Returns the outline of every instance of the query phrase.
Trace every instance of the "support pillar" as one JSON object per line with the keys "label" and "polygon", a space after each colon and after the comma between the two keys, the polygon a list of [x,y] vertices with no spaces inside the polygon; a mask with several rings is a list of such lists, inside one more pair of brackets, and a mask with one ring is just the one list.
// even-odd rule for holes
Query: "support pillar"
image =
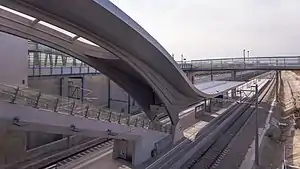
{"label": "support pillar", "polygon": [[127,110],[129,115],[131,114],[131,98],[129,94],[127,94],[128,95],[128,99],[127,103],[128,101],[127,106],[128,106]]}
{"label": "support pillar", "polygon": [[71,135],[70,137],[68,134],[67,139],[68,148],[71,148],[72,146],[71,139]]}
{"label": "support pillar", "polygon": [[210,73],[211,81],[213,81],[213,74],[212,69]]}
{"label": "support pillar", "polygon": [[211,113],[212,111],[212,99],[210,97],[209,102],[207,112]]}
{"label": "support pillar", "polygon": [[81,100],[83,103],[84,99],[84,94],[85,82],[85,78],[83,75],[81,78]]}
{"label": "support pillar", "polygon": [[194,83],[194,73],[190,72],[188,72],[186,73],[188,78],[192,83],[193,85]]}
{"label": "support pillar", "polygon": [[[33,66],[39,66],[40,68],[41,64],[39,56],[39,53],[37,52],[34,52],[33,57]],[[33,44],[35,45],[35,50],[37,51],[38,49],[38,44],[37,43]]]}
{"label": "support pillar", "polygon": [[64,97],[68,97],[69,95],[68,96],[69,86],[69,77],[65,77],[67,76],[63,77],[60,79],[60,96]]}
{"label": "support pillar", "polygon": [[276,74],[275,79],[276,77],[275,82],[276,97],[276,101],[278,101],[279,87],[279,72],[277,69]]}
{"label": "support pillar", "polygon": [[107,78],[108,86],[108,106],[106,107],[111,108],[111,85],[110,80],[111,79]]}
{"label": "support pillar", "polygon": [[[235,81],[236,79],[236,71],[232,71],[231,74],[231,81]],[[231,97],[234,98],[236,97],[236,88],[235,88],[231,90]]]}
{"label": "support pillar", "polygon": [[173,144],[174,144],[176,143],[184,137],[183,133],[183,129],[181,124],[179,120],[178,122],[175,126],[173,123],[171,127],[173,138]]}

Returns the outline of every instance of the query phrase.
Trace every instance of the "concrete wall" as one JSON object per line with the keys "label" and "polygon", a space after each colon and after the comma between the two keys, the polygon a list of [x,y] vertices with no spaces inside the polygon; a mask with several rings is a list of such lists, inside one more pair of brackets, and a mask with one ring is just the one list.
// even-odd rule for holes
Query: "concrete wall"
{"label": "concrete wall", "polygon": [[[93,76],[82,76],[83,78],[84,97],[90,99],[84,102],[99,106],[107,106],[108,104],[109,91],[108,82],[108,78],[103,75],[95,75]],[[78,80],[73,79],[71,78],[78,77],[82,77],[80,76],[46,76],[42,77],[28,77],[28,86],[35,89],[41,90],[43,93],[55,95],[60,96],[60,78],[67,78],[70,80],[76,82],[73,84],[82,87]],[[110,94],[111,102],[110,100],[111,109],[117,112],[121,112],[123,108],[125,114],[128,112],[128,96],[126,92],[116,84],[112,81],[110,81]],[[138,106],[131,97],[131,112],[137,111],[139,106]],[[67,89],[61,88],[65,91]]]}
{"label": "concrete wall", "polygon": [[[30,156],[34,155],[34,153],[32,153],[32,149],[28,151],[29,148],[32,148],[40,146],[44,144],[46,144],[58,139],[59,135],[53,134],[48,134],[37,132],[18,131],[14,130],[9,130],[6,125],[2,124],[0,126],[1,127],[0,138],[0,168],[1,168],[5,165],[12,164],[17,162],[22,161],[25,159],[30,158]],[[54,148],[50,148],[52,149],[48,149],[40,150],[44,153],[53,151],[57,150]]]}
{"label": "concrete wall", "polygon": [[3,83],[13,85],[27,85],[27,81],[28,73],[27,75],[28,63],[27,59],[28,57],[28,41],[14,36],[3,33],[0,32],[0,60],[1,58],[0,65],[0,83]]}
{"label": "concrete wall", "polygon": [[[25,157],[26,151],[26,132],[22,131],[14,131],[6,130],[3,132],[1,132],[0,137],[0,168],[2,168],[1,166],[19,161]],[[3,126],[2,129],[4,128]]]}
{"label": "concrete wall", "polygon": [[[85,97],[96,98],[98,98],[92,101],[92,103],[96,105],[107,105],[108,101],[108,79],[106,76],[102,75],[97,75],[95,76],[84,76],[84,88],[92,91],[90,94]],[[119,90],[118,92],[120,92]]]}
{"label": "concrete wall", "polygon": [[59,140],[63,138],[63,135],[57,134],[51,134],[39,132],[27,132],[27,138],[26,142],[27,142],[26,146],[26,150],[28,150],[33,149],[38,147],[52,142],[55,141]]}
{"label": "concrete wall", "polygon": [[50,94],[59,96],[60,94],[60,78],[62,77],[50,77],[52,78],[46,77],[28,77],[28,86],[34,89],[36,89],[40,90],[44,93],[46,94]]}
{"label": "concrete wall", "polygon": [[[96,76],[84,76],[84,82],[83,86],[86,91],[84,91],[84,96],[88,98],[93,98],[95,99],[90,99],[90,103],[100,106],[103,105],[107,105],[108,101],[108,86],[107,77],[103,75],[98,75]],[[49,76],[45,77],[29,77],[28,80],[28,86],[32,88],[37,89],[43,92],[43,93],[55,95],[60,95],[60,79],[63,78],[69,78],[69,80],[72,80],[72,77],[77,77],[75,76]],[[81,84],[75,84],[73,85],[77,85],[81,88]],[[92,92],[90,93],[86,90],[91,90]],[[79,77],[81,76],[76,76]]]}

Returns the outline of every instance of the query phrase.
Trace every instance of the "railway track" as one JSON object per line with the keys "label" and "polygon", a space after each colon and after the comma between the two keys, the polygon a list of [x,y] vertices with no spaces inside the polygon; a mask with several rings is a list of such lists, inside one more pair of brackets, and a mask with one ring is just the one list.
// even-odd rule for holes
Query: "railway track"
{"label": "railway track", "polygon": [[[196,168],[207,169],[214,168],[219,162],[219,160],[223,154],[226,154],[226,149],[228,145],[251,116],[254,115],[254,109],[249,106],[255,101],[254,96],[248,100],[249,104],[245,105],[244,111],[237,113],[233,114],[232,118],[227,124],[223,126],[203,144],[197,151],[184,165],[179,168],[184,169],[192,169]],[[274,85],[274,80],[265,86],[264,89],[259,92],[259,103],[266,98],[267,94],[273,89]]]}
{"label": "railway track", "polygon": [[111,139],[107,139],[102,142],[98,144],[92,146],[85,149],[64,157],[59,160],[52,162],[46,166],[39,168],[42,169],[56,169],[61,168],[66,165],[72,162],[73,161],[88,155],[92,153],[100,150],[104,148],[107,148],[113,145],[113,140]]}
{"label": "railway track", "polygon": [[[250,104],[235,103],[236,104],[227,109],[223,114],[214,119],[208,124],[202,128],[201,132],[198,134],[197,138],[193,141],[186,139],[178,144],[161,157],[145,168],[148,169],[159,169],[182,168],[188,168],[192,166],[198,159],[196,154],[200,154],[198,150],[206,146],[207,147],[209,143],[211,143],[212,138],[215,138],[223,134],[224,130],[229,123],[236,121],[236,117],[239,112],[245,112],[250,106]],[[263,92],[266,88],[270,89],[270,81],[259,90],[260,98],[261,98]],[[253,102],[255,99],[252,97],[248,99],[242,101],[249,102]],[[248,118],[247,116],[245,117],[243,118]]]}

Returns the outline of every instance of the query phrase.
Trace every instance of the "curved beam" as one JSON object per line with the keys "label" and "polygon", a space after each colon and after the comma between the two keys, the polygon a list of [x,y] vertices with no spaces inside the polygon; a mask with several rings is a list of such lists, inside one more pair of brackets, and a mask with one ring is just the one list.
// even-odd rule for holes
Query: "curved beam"
{"label": "curved beam", "polygon": [[[79,56],[89,56],[106,59],[119,59],[102,48],[89,45],[79,41],[75,41],[70,37],[60,32],[54,30],[41,24],[38,24],[37,20],[31,21],[25,18],[19,16],[10,12],[0,9],[0,21],[1,31],[21,37],[33,40],[36,39],[43,44],[52,48],[64,48],[65,53],[74,56],[78,55]],[[57,43],[52,43],[55,41]],[[42,43],[41,41],[42,38]]]}
{"label": "curved beam", "polygon": [[[154,98],[159,98],[159,100],[166,108],[173,124],[176,124],[178,120],[178,113],[190,105],[195,103],[204,97],[214,97],[214,95],[210,95],[197,90],[191,83],[180,69],[177,64],[159,43],[153,38],[141,27],[128,16],[109,1],[91,0],[62,0],[58,1],[40,0],[2,0],[0,4],[35,17],[36,19],[45,21],[89,40],[107,50],[120,59],[122,64],[131,68],[120,70],[126,70],[127,77],[136,79],[135,83],[139,84],[139,86],[144,86],[144,91],[134,91],[141,93],[141,92],[150,93],[154,91]],[[147,101],[148,105],[142,108],[150,111],[151,104],[155,104],[155,101]],[[88,57],[89,61],[93,60],[97,57]],[[123,86],[130,86],[133,84],[128,82]],[[92,64],[102,72],[95,63],[90,63]],[[150,99],[149,94],[144,99]],[[87,12],[77,12],[79,11],[89,11]]]}
{"label": "curved beam", "polygon": [[[81,42],[72,42],[69,37],[60,32],[59,32],[37,23],[33,26],[30,21],[24,18],[12,13],[8,12],[4,10],[0,9],[0,31],[4,32],[20,37],[32,40],[45,45],[63,52],[80,60],[86,63],[99,70],[104,74],[111,78],[115,82],[125,90],[133,97],[137,100],[138,104],[143,107],[146,113],[150,119],[154,119],[155,114],[150,113],[149,105],[153,104],[152,101],[153,94],[151,88],[144,84],[141,85],[142,79],[139,75],[132,70],[127,68],[131,68],[125,63],[118,59],[110,53],[101,48],[92,46]],[[142,91],[143,95],[137,93],[137,91]]]}

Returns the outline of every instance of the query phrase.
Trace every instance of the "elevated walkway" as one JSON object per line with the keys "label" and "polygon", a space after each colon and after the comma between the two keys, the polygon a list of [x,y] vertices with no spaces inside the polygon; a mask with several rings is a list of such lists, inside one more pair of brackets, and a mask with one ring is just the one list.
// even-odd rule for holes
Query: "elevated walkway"
{"label": "elevated walkway", "polygon": [[89,66],[85,66],[83,67],[79,66],[75,66],[69,67],[59,66],[61,67],[29,67],[28,70],[28,76],[31,77],[50,76],[55,76],[74,75],[81,75],[79,76],[86,75],[98,75],[102,73],[99,71]]}
{"label": "elevated walkway", "polygon": [[81,101],[69,98],[65,98],[60,96],[56,96],[42,93],[40,91],[32,89],[25,87],[18,87],[2,84],[0,84],[0,99],[12,104],[26,106],[40,110],[44,110],[56,113],[60,113],[66,115],[82,117],[89,119],[96,119],[102,121],[121,124],[129,126],[140,127],[145,129],[149,129],[153,125],[151,121],[141,114],[142,115],[138,115],[130,116],[129,114],[117,113],[103,107],[99,108],[91,105],[82,103]]}
{"label": "elevated walkway", "polygon": [[101,72],[77,59],[70,56],[66,54],[61,52],[39,44],[31,42],[29,42],[29,49],[28,54],[29,52],[28,63],[28,77],[51,76],[74,75],[92,75],[101,74]]}
{"label": "elevated walkway", "polygon": [[[205,98],[213,98],[221,94],[219,93],[206,93],[196,88],[191,82],[166,50],[148,33],[139,25],[122,11],[108,1],[90,0],[72,2],[64,0],[58,2],[43,0],[38,1],[24,0],[2,0],[0,4],[11,9],[0,9],[0,31],[31,40],[48,46],[78,59],[88,64],[107,76],[115,82],[133,97],[143,109],[149,119],[154,120],[161,111],[168,115],[174,128],[176,128],[179,120],[178,114],[192,105],[197,103]],[[18,15],[10,10],[12,9],[16,10],[24,14]],[[91,11],[88,13],[78,13],[78,9],[82,10]],[[94,45],[83,43],[80,39],[84,39]],[[100,18],[105,24],[98,22],[97,18]],[[134,39],[129,44],[127,39]],[[68,7],[68,11],[64,10]]]}
{"label": "elevated walkway", "polygon": [[300,56],[276,56],[274,57],[257,57],[235,58],[226,58],[214,59],[198,60],[194,60],[182,62],[178,62],[179,66],[185,71],[216,71],[239,70],[292,70],[299,70],[300,58]]}
{"label": "elevated walkway", "polygon": [[151,130],[149,124],[146,124],[144,127],[140,126],[129,125],[121,124],[117,122],[111,122],[99,120],[91,118],[86,118],[79,116],[74,116],[62,113],[57,113],[44,109],[36,109],[31,107],[15,104],[0,102],[1,113],[0,114],[0,118],[3,124],[7,124],[9,128],[20,130],[33,131],[38,131],[48,133],[60,134],[69,135],[81,135],[89,137],[98,137],[118,139],[135,140],[142,138],[154,137],[157,135],[163,137],[168,135],[167,133]]}
{"label": "elevated walkway", "polygon": [[[67,54],[80,60],[88,64],[107,76],[114,81],[134,98],[144,110],[148,117],[152,120],[156,117],[159,111],[150,108],[157,105],[161,105],[165,112],[170,118],[172,125],[176,126],[178,121],[178,114],[189,106],[200,101],[205,97],[212,98],[219,94],[207,94],[195,88],[191,82],[170,55],[155,39],[133,20],[109,1],[95,1],[91,0],[71,2],[66,0],[57,2],[44,0],[38,1],[23,0],[19,1],[13,0],[3,0],[0,4],[23,13],[23,15],[16,15],[9,10],[1,9],[0,26],[1,31],[21,37],[43,44]],[[92,43],[92,46],[86,43],[83,44],[79,39],[85,39]],[[78,9],[89,11],[89,13],[77,13]],[[96,18],[101,18],[106,24],[99,23]],[[128,43],[129,38],[134,40]],[[24,13],[28,15],[24,18]],[[69,9],[67,12],[64,7]]]}
{"label": "elevated walkway", "polygon": [[[80,135],[90,137],[112,138],[116,140],[114,144],[114,153],[116,158],[126,149],[128,154],[131,158],[133,164],[138,164],[146,160],[151,157],[151,153],[161,141],[166,143],[165,139],[169,137],[170,130],[169,126],[165,126],[162,128],[157,124],[145,119],[133,118],[129,116],[123,117],[122,114],[119,114],[102,109],[98,109],[77,103],[76,100],[66,100],[63,98],[60,99],[50,95],[45,95],[39,92],[25,88],[8,86],[1,84],[0,97],[3,101],[0,102],[0,122],[9,129],[15,130],[36,131],[47,133],[51,133],[69,135]],[[157,130],[161,130],[165,132],[155,131]],[[167,139],[169,142],[173,140]]]}

